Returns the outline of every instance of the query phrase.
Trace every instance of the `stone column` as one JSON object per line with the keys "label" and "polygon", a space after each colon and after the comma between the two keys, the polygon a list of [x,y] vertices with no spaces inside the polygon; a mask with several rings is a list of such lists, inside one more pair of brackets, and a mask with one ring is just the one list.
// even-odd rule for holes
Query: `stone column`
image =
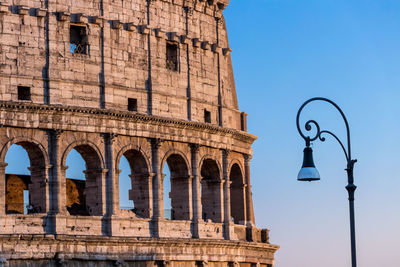
{"label": "stone column", "polygon": [[64,166],[58,165],[57,169],[57,181],[53,181],[54,183],[54,189],[53,194],[55,195],[56,193],[55,199],[56,197],[55,206],[55,214],[68,215],[67,206],[66,184],[66,171],[68,168],[68,166]]}
{"label": "stone column", "polygon": [[143,218],[151,218],[153,214],[152,211],[152,201],[153,197],[152,192],[152,180],[154,176],[153,173],[149,174],[132,174],[128,176],[131,178],[132,189],[129,192],[129,199],[133,201],[135,206],[136,215]]}
{"label": "stone column", "polygon": [[0,162],[0,215],[5,215],[6,213],[6,178],[5,171],[6,167],[8,164],[4,162]]}
{"label": "stone column", "polygon": [[113,193],[112,214],[111,216],[115,215],[119,215],[120,211],[120,207],[119,196],[120,195],[116,193],[119,193],[119,177],[122,170],[118,169],[115,169],[114,172],[113,191]]}
{"label": "stone column", "polygon": [[106,211],[106,175],[108,171],[107,169],[96,169],[92,170],[88,170],[84,171],[86,179],[85,186],[86,201],[86,205],[89,209],[89,214],[91,215],[98,216],[105,215]]}
{"label": "stone column", "polygon": [[223,187],[224,183],[222,179],[209,179],[202,177],[201,182],[202,190],[201,188],[202,207],[203,215],[205,214],[206,219],[211,221],[215,223],[224,223],[224,189]]}
{"label": "stone column", "polygon": [[49,173],[52,166],[50,164],[46,166],[31,167],[27,169],[29,169],[31,173],[31,184],[29,185],[30,199],[30,203],[33,208],[33,213],[48,213],[50,209],[49,208]]}
{"label": "stone column", "polygon": [[104,138],[105,154],[105,167],[108,171],[106,172],[105,179],[105,184],[102,184],[105,190],[101,190],[104,192],[104,200],[105,206],[104,213],[109,217],[113,215],[117,212],[116,207],[116,202],[118,198],[118,188],[116,184],[115,174],[116,174],[114,166],[115,166],[113,144],[118,135],[106,133],[100,135]]}
{"label": "stone column", "polygon": [[231,207],[230,192],[230,188],[231,182],[228,175],[229,171],[228,170],[229,166],[228,165],[228,159],[230,151],[228,150],[222,150],[222,161],[224,188],[224,207],[223,205],[224,213],[224,236],[227,240],[231,239],[232,235],[233,226],[231,222]]}
{"label": "stone column", "polygon": [[107,168],[103,168],[103,169],[98,170],[97,179],[97,185],[98,203],[99,207],[98,212],[99,215],[105,215],[107,211],[107,206],[108,206],[107,202],[107,198],[106,191],[108,188],[109,183],[107,181],[108,170]]}
{"label": "stone column", "polygon": [[108,235],[113,236],[120,236],[120,226],[117,219],[114,217],[118,217],[120,213],[120,210],[119,195],[115,193],[120,191],[119,190],[119,176],[122,171],[119,169],[115,169],[114,172],[114,179],[112,187],[113,192],[112,197],[112,214],[109,214],[106,219]]}
{"label": "stone column", "polygon": [[193,214],[192,218],[193,230],[193,238],[199,238],[199,224],[202,220],[202,209],[201,202],[200,181],[201,177],[199,168],[198,167],[199,162],[198,161],[198,154],[200,146],[196,144],[192,144],[190,145],[191,149],[191,156],[192,174],[193,178],[192,187],[192,204]]}
{"label": "stone column", "polygon": [[66,215],[67,212],[66,207],[65,181],[65,172],[67,167],[61,165],[59,155],[59,144],[63,131],[59,130],[49,130],[48,135],[50,164],[53,166],[50,172],[49,182],[50,196],[50,214],[61,214]]}
{"label": "stone column", "polygon": [[100,135],[104,138],[105,154],[105,167],[108,171],[102,172],[102,181],[105,175],[105,181],[102,182],[98,181],[98,186],[101,186],[98,191],[102,194],[102,198],[103,203],[101,213],[106,214],[106,218],[104,222],[104,229],[106,229],[106,234],[113,235],[112,219],[110,218],[114,215],[119,212],[118,193],[118,186],[116,181],[116,177],[119,173],[117,174],[114,167],[115,166],[113,144],[118,135],[105,133]]}
{"label": "stone column", "polygon": [[174,220],[192,220],[192,179],[191,175],[187,176],[186,175],[181,177],[171,176],[171,185],[170,198],[171,196],[172,218]]}
{"label": "stone column", "polygon": [[163,179],[162,175],[160,171],[159,154],[159,148],[161,145],[161,139],[150,139],[152,152],[152,167],[154,175],[152,184],[153,186],[153,214],[152,218],[153,230],[153,236],[158,238],[160,234],[159,229],[159,221],[164,220],[164,216],[163,189]]}
{"label": "stone column", "polygon": [[245,153],[244,158],[245,177],[246,185],[246,212],[247,224],[255,225],[255,221],[253,205],[252,196],[251,184],[250,173],[250,163],[252,156]]}
{"label": "stone column", "polygon": [[61,130],[48,130],[48,143],[50,163],[53,167],[50,169],[49,184],[49,199],[50,209],[48,217],[47,231],[56,234],[62,234],[65,232],[66,222],[65,217],[68,213],[66,207],[66,181],[65,174],[67,167],[61,165],[59,155],[59,147],[60,139],[62,135],[63,131]]}

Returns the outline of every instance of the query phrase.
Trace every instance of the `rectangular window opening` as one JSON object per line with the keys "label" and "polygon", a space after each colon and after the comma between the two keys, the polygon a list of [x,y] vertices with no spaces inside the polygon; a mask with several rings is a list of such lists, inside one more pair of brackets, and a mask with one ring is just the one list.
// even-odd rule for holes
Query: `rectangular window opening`
{"label": "rectangular window opening", "polygon": [[86,26],[75,25],[71,25],[70,28],[70,52],[74,54],[87,54],[88,37],[86,31]]}
{"label": "rectangular window opening", "polygon": [[31,100],[31,96],[30,87],[22,86],[18,86],[18,100],[29,100],[27,101]]}
{"label": "rectangular window opening", "polygon": [[211,112],[206,110],[205,108],[204,113],[204,121],[207,123],[211,123]]}
{"label": "rectangular window opening", "polygon": [[128,98],[128,111],[134,111],[136,112],[138,107],[137,106],[137,99],[133,98]]}
{"label": "rectangular window opening", "polygon": [[168,70],[177,71],[178,71],[178,44],[171,43],[167,43],[166,50],[166,67]]}

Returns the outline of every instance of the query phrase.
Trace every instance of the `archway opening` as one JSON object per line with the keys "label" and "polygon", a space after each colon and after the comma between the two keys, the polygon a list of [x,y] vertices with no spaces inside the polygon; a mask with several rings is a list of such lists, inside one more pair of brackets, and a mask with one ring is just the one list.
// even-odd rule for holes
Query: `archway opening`
{"label": "archway opening", "polygon": [[46,178],[45,158],[41,149],[36,144],[29,142],[19,142],[9,147],[4,161],[8,164],[5,171],[6,187],[6,214],[22,214],[45,213],[48,208],[48,194]]}
{"label": "archway opening", "polygon": [[165,218],[173,220],[191,220],[191,181],[189,176],[188,167],[185,160],[181,155],[177,154],[171,154],[167,159],[163,169],[165,173],[163,184],[164,203],[165,213]]}
{"label": "archway opening", "polygon": [[149,218],[151,215],[151,178],[148,165],[143,155],[139,151],[131,149],[125,152],[121,158],[119,165],[120,172],[118,181],[120,209],[133,211],[138,217],[145,218]]}
{"label": "archway opening", "polygon": [[241,169],[239,165],[236,162],[232,167],[230,173],[230,179],[231,183],[230,188],[230,196],[231,204],[230,202],[231,212],[231,216],[233,220],[236,224],[245,224],[245,186]]}
{"label": "archway opening", "polygon": [[129,163],[125,156],[122,156],[120,160],[119,167],[119,187],[118,185],[119,191],[119,205],[121,210],[126,210],[134,212],[135,206],[133,199],[131,199],[129,193],[132,189],[131,172],[130,168]]}
{"label": "archway opening", "polygon": [[84,159],[82,157],[75,149],[72,149],[68,155],[66,161],[66,166],[69,166],[66,170],[66,203],[68,212],[72,215],[89,215],[89,214],[86,208],[86,199],[85,186],[86,182],[85,173],[86,168]]}
{"label": "archway opening", "polygon": [[101,165],[101,161],[96,151],[90,145],[78,145],[71,150],[67,156],[65,170],[66,168],[66,207],[70,215],[79,215],[83,216],[96,215],[103,215],[104,211],[104,195],[103,191],[104,183],[104,174]]}
{"label": "archway opening", "polygon": [[201,183],[201,195],[202,213],[202,217],[204,221],[210,220],[214,222],[222,222],[223,215],[222,206],[222,183],[220,177],[220,171],[218,165],[216,161],[211,159],[204,159],[201,169],[201,174],[202,178]]}
{"label": "archway opening", "polygon": [[163,190],[164,212],[164,217],[169,220],[173,219],[172,213],[171,194],[171,175],[170,170],[167,163],[165,163],[163,170]]}

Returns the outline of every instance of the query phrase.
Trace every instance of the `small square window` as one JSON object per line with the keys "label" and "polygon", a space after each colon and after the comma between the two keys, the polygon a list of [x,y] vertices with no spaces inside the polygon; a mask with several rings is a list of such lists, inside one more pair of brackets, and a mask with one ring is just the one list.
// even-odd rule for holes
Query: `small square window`
{"label": "small square window", "polygon": [[18,100],[31,100],[31,96],[30,87],[22,86],[18,86]]}
{"label": "small square window", "polygon": [[76,54],[87,54],[88,37],[86,31],[86,26],[72,25],[70,27],[70,52]]}
{"label": "small square window", "polygon": [[204,110],[204,119],[206,123],[211,123],[211,112],[206,110]]}
{"label": "small square window", "polygon": [[167,43],[166,50],[166,67],[168,70],[177,71],[178,71],[178,45],[173,43]]}
{"label": "small square window", "polygon": [[128,98],[128,111],[137,111],[137,99],[132,98]]}

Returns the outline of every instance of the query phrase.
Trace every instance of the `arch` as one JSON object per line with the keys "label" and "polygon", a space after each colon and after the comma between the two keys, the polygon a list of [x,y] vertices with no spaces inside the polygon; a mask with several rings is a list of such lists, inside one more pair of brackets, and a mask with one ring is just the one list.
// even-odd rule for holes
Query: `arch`
{"label": "arch", "polygon": [[219,163],[218,165],[218,161],[210,157],[204,157],[201,162],[200,167],[201,165],[201,175],[202,179],[215,180],[221,180],[221,169]]}
{"label": "arch", "polygon": [[[141,168],[143,173],[151,173],[151,165],[150,158],[139,146],[133,145],[126,145],[128,146],[124,146],[118,153],[116,157],[115,165],[115,169],[118,170],[119,170],[120,161],[122,157],[123,156],[124,156],[126,152],[131,151],[135,151],[137,152],[143,157],[144,161]],[[144,170],[144,166],[148,166],[147,167],[146,171]]]}
{"label": "arch", "polygon": [[180,151],[175,149],[170,149],[172,150],[167,151],[162,159],[160,166],[161,170],[160,170],[162,174],[163,165],[164,166],[166,162],[172,169],[170,169],[172,176],[172,171],[174,174],[174,176],[185,175],[189,175],[190,171],[190,165],[189,161],[184,153]]}
{"label": "arch", "polygon": [[[19,213],[24,214],[24,190],[28,190],[29,200],[29,207],[27,210],[27,214],[38,213],[46,213],[49,209],[49,189],[47,181],[48,177],[49,160],[48,155],[43,145],[39,142],[33,139],[21,137],[17,137],[10,140],[3,146],[1,151],[0,160],[4,163],[8,151],[11,146],[16,145],[20,146],[27,152],[29,160],[29,166],[30,175],[6,175],[5,171],[1,174],[5,177],[1,177],[2,181],[5,181],[5,213]],[[21,180],[26,185],[21,187]],[[15,182],[19,179],[19,183]]]}
{"label": "arch", "polygon": [[0,158],[0,162],[4,162],[7,153],[9,148],[14,144],[22,146],[27,152],[30,160],[30,161],[34,161],[29,163],[31,163],[31,166],[33,162],[34,164],[39,163],[44,166],[48,166],[50,161],[49,160],[48,154],[44,146],[38,141],[32,138],[18,137],[17,137],[8,141],[2,148]]}
{"label": "arch", "polygon": [[236,161],[231,167],[229,173],[229,180],[231,181],[230,188],[230,201],[231,215],[233,219],[236,224],[245,224],[246,218],[245,194],[245,185],[243,177],[243,173],[242,170]]}
{"label": "arch", "polygon": [[228,166],[229,166],[228,173],[228,177],[230,177],[232,170],[232,168],[235,164],[238,165],[239,168],[242,176],[242,180],[243,184],[246,184],[245,180],[244,171],[244,166],[240,160],[238,159],[233,159]]}
{"label": "arch", "polygon": [[201,173],[202,178],[201,185],[201,193],[202,215],[203,220],[210,220],[214,222],[222,222],[223,216],[223,204],[222,206],[223,192],[221,174],[221,172],[217,161],[211,158],[204,158],[202,161],[200,174]]}
{"label": "arch", "polygon": [[176,150],[172,150],[167,152],[162,161],[161,169],[167,164],[170,171],[170,180],[171,188],[169,194],[171,201],[171,220],[190,220],[192,216],[192,210],[191,187],[192,189],[191,177],[189,173],[189,167],[188,162],[184,154]]}
{"label": "arch", "polygon": [[[131,174],[129,175],[131,182],[131,189],[129,189],[129,200],[133,201],[134,207],[133,211],[138,217],[147,218],[151,217],[151,199],[152,194],[151,187],[151,176],[149,161],[145,154],[141,151],[135,146],[126,146],[118,153],[117,158],[116,167],[119,174],[119,165],[123,155],[126,158],[129,164]],[[118,191],[119,193],[120,176],[116,174],[116,180]],[[117,199],[120,200],[120,195]]]}
{"label": "arch", "polygon": [[[61,160],[61,165],[62,167],[66,167],[66,159],[69,153],[72,149],[75,149],[82,157],[85,161],[86,164],[88,164],[87,168],[94,169],[104,169],[105,163],[104,165],[104,160],[101,152],[99,148],[92,142],[88,140],[83,140],[85,141],[76,141],[70,144],[64,151]],[[87,159],[89,161],[89,165],[87,161]]]}
{"label": "arch", "polygon": [[[199,167],[201,171],[201,169],[207,160],[208,163],[211,163],[211,165],[207,165],[208,167],[212,166],[212,169],[208,170],[204,173],[201,173],[202,180],[205,177],[213,177],[214,180],[216,178],[220,180],[222,179],[222,166],[219,160],[215,157],[209,154],[207,154],[202,157],[202,159],[198,162],[200,162]],[[207,175],[202,175],[204,174],[209,174]]]}
{"label": "arch", "polygon": [[[103,215],[105,212],[105,174],[107,170],[104,167],[104,161],[100,151],[96,145],[89,141],[76,141],[69,145],[65,150],[62,156],[61,162],[62,166],[64,180],[66,184],[64,194],[69,201],[65,201],[66,208],[71,215],[81,215],[85,216],[92,215]],[[68,179],[68,184],[65,174],[65,170],[68,168],[65,166],[66,158],[72,149],[75,149],[81,156],[85,162],[85,181],[77,181],[72,179]],[[76,199],[81,201],[72,201]]]}

